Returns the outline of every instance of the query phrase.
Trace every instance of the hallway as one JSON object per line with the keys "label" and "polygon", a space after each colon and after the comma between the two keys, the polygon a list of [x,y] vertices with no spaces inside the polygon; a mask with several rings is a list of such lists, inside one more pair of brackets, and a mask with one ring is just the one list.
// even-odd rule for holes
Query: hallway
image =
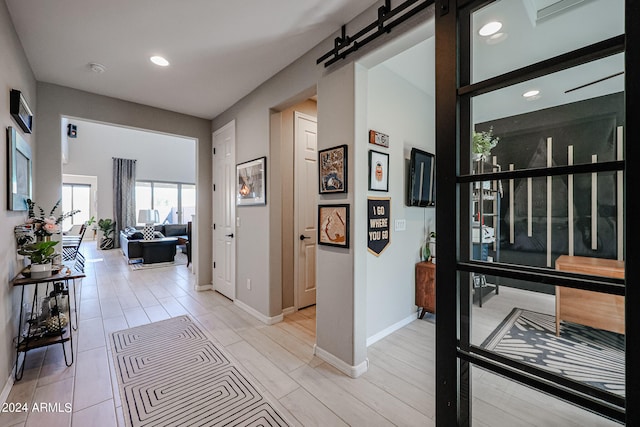
{"label": "hallway", "polygon": [[[111,332],[188,313],[228,354],[241,364],[247,374],[292,424],[307,426],[434,426],[435,406],[434,352],[435,330],[433,321],[417,320],[368,347],[369,370],[358,379],[351,379],[313,355],[315,336],[315,306],[287,316],[283,322],[268,327],[234,305],[226,298],[215,292],[197,292],[193,290],[194,278],[183,264],[173,267],[132,271],[126,264],[119,250],[97,251],[92,241],[82,246],[87,259],[87,275],[80,287],[79,329],[74,340],[75,362],[70,368],[64,366],[60,345],[30,351],[23,380],[15,384],[7,402],[34,404],[59,402],[63,412],[0,413],[0,426],[125,426],[108,340]],[[618,425],[493,375],[490,382],[476,382],[485,388],[474,402],[474,426],[537,426],[552,425],[575,426]],[[495,304],[510,308],[521,295],[517,290],[503,289]],[[503,311],[480,309],[477,316],[493,315],[500,319]],[[490,373],[473,370],[474,379]],[[64,412],[65,404],[71,403],[72,413]],[[486,319],[487,325],[495,323],[495,319]]]}

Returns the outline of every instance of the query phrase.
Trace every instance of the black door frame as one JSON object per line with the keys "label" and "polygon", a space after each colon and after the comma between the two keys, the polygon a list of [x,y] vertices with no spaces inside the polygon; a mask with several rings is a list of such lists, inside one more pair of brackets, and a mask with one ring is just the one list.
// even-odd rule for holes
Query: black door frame
{"label": "black door frame", "polygon": [[[439,315],[436,327],[436,422],[438,426],[471,426],[471,366],[477,366],[629,425],[640,425],[640,407],[633,404],[640,401],[640,392],[631,387],[626,389],[626,402],[622,399],[606,402],[579,392],[556,378],[545,381],[546,374],[537,369],[530,369],[480,350],[470,344],[469,329],[471,305],[470,288],[459,284],[469,283],[469,272],[494,273],[536,281],[561,282],[569,286],[623,295],[626,299],[626,384],[634,385],[640,381],[639,328],[631,325],[640,325],[640,312],[633,309],[640,298],[640,286],[625,287],[626,283],[640,283],[638,263],[640,251],[633,244],[625,245],[626,272],[624,281],[603,279],[589,282],[551,271],[544,271],[546,277],[540,278],[540,271],[530,268],[514,268],[509,271],[470,260],[470,229],[468,220],[461,220],[459,212],[469,212],[469,183],[479,178],[470,176],[470,140],[459,135],[470,135],[470,101],[473,96],[567,68],[618,52],[625,52],[625,124],[625,141],[636,141],[633,117],[639,117],[640,82],[637,78],[640,60],[640,3],[632,0],[625,0],[625,35],[617,37],[474,84],[470,81],[470,13],[494,0],[438,0],[436,4],[436,146],[438,194],[436,232],[442,236],[456,236],[450,239],[438,239],[437,290],[436,311]],[[640,183],[640,168],[626,168],[640,158],[640,147],[635,143],[625,144],[624,161],[577,168],[566,167],[536,172],[536,176],[624,169],[625,183],[624,195],[625,241],[634,242],[633,236],[640,236],[640,223],[625,220],[637,211],[639,201],[632,193],[626,198],[626,182]],[[530,170],[483,175],[485,180],[535,176]]]}

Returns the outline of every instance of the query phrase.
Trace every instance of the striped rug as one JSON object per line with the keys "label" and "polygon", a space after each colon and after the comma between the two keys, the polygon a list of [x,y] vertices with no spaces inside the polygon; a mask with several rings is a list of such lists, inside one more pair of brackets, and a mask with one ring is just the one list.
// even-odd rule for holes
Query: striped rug
{"label": "striped rug", "polygon": [[518,308],[514,308],[497,329],[480,345],[510,358],[541,367],[547,370],[621,396],[625,395],[625,339],[624,335],[567,322],[562,323],[561,333],[558,338],[555,333],[555,317]]}
{"label": "striped rug", "polygon": [[241,373],[220,349],[216,347],[188,316],[181,316],[116,332],[111,335],[111,345],[119,383],[126,426],[288,426],[287,422],[261,394],[256,386]]}

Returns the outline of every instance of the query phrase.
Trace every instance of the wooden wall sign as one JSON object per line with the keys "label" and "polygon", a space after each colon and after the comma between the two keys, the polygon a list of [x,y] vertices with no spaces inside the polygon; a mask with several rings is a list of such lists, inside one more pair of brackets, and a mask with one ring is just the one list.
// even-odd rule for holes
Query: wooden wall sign
{"label": "wooden wall sign", "polygon": [[374,130],[370,130],[369,133],[369,143],[389,148],[389,136],[380,132],[378,132]]}
{"label": "wooden wall sign", "polygon": [[367,229],[368,251],[375,255],[378,256],[386,249],[390,242],[390,204],[391,198],[376,198],[368,197],[368,214]]}

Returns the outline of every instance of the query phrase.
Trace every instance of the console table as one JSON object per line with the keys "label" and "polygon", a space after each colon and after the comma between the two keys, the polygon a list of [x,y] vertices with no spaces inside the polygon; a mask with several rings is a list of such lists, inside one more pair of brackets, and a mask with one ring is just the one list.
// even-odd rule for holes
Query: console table
{"label": "console table", "polygon": [[[72,329],[77,329],[77,317],[75,280],[85,277],[85,273],[74,272],[64,265],[57,274],[45,278],[37,279],[23,276],[20,272],[11,282],[11,286],[18,286],[22,287],[20,306],[20,313],[16,347],[16,356],[15,381],[22,379],[28,350],[61,343],[66,365],[70,367],[73,362],[73,352]],[[61,328],[58,334],[45,334],[37,325],[37,304],[40,287],[44,286],[44,295],[49,294],[50,289],[54,289],[53,283],[62,282],[67,290],[71,280],[73,288],[73,302],[70,294],[68,298],[67,311],[68,323],[66,328]],[[25,292],[28,285],[35,285],[31,306],[31,313],[29,317],[24,319]],[[26,355],[19,369],[19,355],[22,351]],[[73,327],[71,316],[72,302],[75,315],[75,327]],[[70,344],[70,360],[69,360],[65,346],[68,340]],[[55,307],[59,307],[58,294],[54,294]],[[60,322],[60,312],[58,312],[58,322]]]}
{"label": "console table", "polygon": [[[625,333],[625,301],[623,296],[565,287],[556,286],[556,336],[560,334],[560,324],[562,320],[623,334]],[[616,278],[624,278],[625,273],[623,261],[608,259],[562,255],[556,261],[556,270]]]}
{"label": "console table", "polygon": [[435,287],[436,265],[430,262],[423,261],[416,264],[415,269],[415,303],[418,307],[422,307],[422,311],[419,317],[421,319],[423,318],[426,311],[435,314]]}

